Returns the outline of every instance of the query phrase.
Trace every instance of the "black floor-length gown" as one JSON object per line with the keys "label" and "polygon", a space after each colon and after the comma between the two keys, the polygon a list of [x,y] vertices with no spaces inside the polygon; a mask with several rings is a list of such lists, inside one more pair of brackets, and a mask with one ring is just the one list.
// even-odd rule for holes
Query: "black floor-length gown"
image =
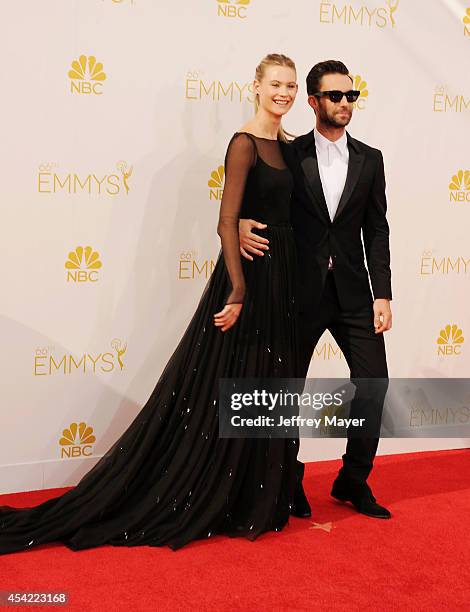
{"label": "black floor-length gown", "polygon": [[[226,180],[219,221],[222,250],[190,324],[164,370],[149,399],[126,431],[74,488],[62,495],[30,508],[0,507],[0,554],[23,550],[49,542],[62,542],[75,551],[107,544],[121,546],[145,545],[178,548],[193,540],[217,534],[238,535],[253,539],[267,530],[280,530],[287,523],[296,482],[297,439],[226,439],[218,436],[218,380],[222,377],[291,377],[298,373],[294,307],[295,249],[289,218],[289,210],[293,179],[283,160],[279,142],[237,132],[230,142],[226,157]],[[270,239],[269,252],[250,263],[239,255],[238,217],[256,218],[268,224],[268,229],[258,231]],[[225,303],[244,302],[236,325],[225,332],[214,326],[213,316]]]}

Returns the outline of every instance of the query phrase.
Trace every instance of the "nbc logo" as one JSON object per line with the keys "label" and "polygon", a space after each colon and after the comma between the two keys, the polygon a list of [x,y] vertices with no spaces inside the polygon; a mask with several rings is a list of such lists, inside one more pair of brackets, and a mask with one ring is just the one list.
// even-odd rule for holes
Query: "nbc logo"
{"label": "nbc logo", "polygon": [[93,429],[91,426],[87,426],[85,422],[81,422],[80,424],[75,423],[71,423],[69,427],[63,430],[59,443],[61,447],[61,458],[72,458],[92,455],[92,444],[96,441],[96,437],[93,434]]}
{"label": "nbc logo", "polygon": [[209,192],[209,196],[210,200],[220,200],[222,199],[224,183],[225,173],[225,169],[223,165],[221,165],[211,173],[211,177],[208,182]]}
{"label": "nbc logo", "polygon": [[464,27],[464,35],[466,36],[470,36],[470,8],[466,8],[466,13],[463,19]]}
{"label": "nbc logo", "polygon": [[95,282],[99,280],[98,271],[102,266],[99,253],[95,251],[89,246],[84,247],[78,246],[75,251],[71,251],[65,264],[65,268],[67,269],[67,282],[72,281],[76,283],[87,282]]}
{"label": "nbc logo", "polygon": [[463,331],[455,324],[452,325],[448,324],[441,330],[438,339],[437,337],[438,351],[438,355],[461,355],[461,346],[464,342]]}
{"label": "nbc logo", "polygon": [[103,70],[103,63],[97,62],[94,56],[81,55],[78,60],[73,60],[71,65],[72,69],[68,71],[68,75],[71,80],[71,93],[90,94],[102,95],[102,82],[106,79],[106,75]]}
{"label": "nbc logo", "polygon": [[450,195],[450,202],[470,202],[470,171],[460,169],[453,177],[449,185]]}
{"label": "nbc logo", "polygon": [[354,104],[354,108],[358,110],[364,110],[366,106],[366,99],[368,98],[369,94],[367,87],[367,82],[359,75],[350,75],[353,80],[353,88],[360,91],[360,96]]}
{"label": "nbc logo", "polygon": [[218,17],[224,17],[233,18],[246,19],[247,15],[247,7],[250,3],[250,0],[217,0],[218,8]]}

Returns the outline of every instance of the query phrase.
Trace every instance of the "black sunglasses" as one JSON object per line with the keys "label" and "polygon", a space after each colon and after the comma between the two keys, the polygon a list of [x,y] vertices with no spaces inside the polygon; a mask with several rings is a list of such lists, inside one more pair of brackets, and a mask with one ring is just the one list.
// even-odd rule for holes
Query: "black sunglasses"
{"label": "black sunglasses", "polygon": [[356,102],[360,95],[360,90],[352,90],[345,92],[338,90],[332,90],[330,91],[326,91],[318,92],[312,95],[318,98],[323,97],[328,97],[330,101],[334,103],[338,103],[342,100],[343,96],[346,96],[347,102],[350,103]]}

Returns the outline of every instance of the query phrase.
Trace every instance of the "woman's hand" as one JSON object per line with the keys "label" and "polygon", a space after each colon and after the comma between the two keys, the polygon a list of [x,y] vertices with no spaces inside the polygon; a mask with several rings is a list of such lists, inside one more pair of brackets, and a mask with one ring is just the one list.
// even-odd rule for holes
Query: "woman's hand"
{"label": "woman's hand", "polygon": [[240,314],[243,304],[239,303],[235,303],[231,304],[227,304],[221,312],[214,314],[214,325],[221,328],[221,331],[225,332],[233,326],[236,322]]}

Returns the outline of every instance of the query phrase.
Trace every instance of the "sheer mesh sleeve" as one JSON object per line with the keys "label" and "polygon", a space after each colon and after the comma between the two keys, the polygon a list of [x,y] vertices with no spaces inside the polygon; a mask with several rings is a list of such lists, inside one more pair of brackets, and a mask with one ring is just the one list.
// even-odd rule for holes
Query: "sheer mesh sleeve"
{"label": "sheer mesh sleeve", "polygon": [[242,133],[238,133],[230,141],[225,159],[225,185],[220,210],[217,232],[221,239],[223,255],[232,287],[232,289],[225,304],[238,303],[243,303],[245,292],[245,282],[242,268],[239,241],[239,215],[242,203],[248,173],[255,160],[256,153],[254,144],[250,137]]}

